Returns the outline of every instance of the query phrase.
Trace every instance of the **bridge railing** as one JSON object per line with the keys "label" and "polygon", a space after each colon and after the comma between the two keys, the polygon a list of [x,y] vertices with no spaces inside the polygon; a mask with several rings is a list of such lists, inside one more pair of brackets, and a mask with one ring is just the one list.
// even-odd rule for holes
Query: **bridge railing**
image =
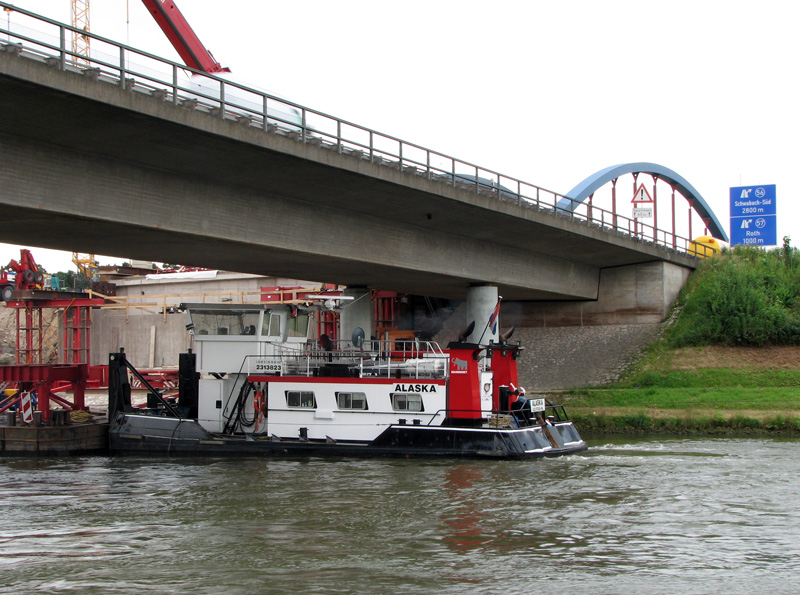
{"label": "bridge railing", "polygon": [[[41,61],[61,70],[70,71],[134,92],[146,93],[158,99],[208,113],[212,116],[237,121],[244,125],[313,145],[375,164],[465,190],[501,202],[506,202],[574,220],[601,231],[656,244],[678,252],[690,253],[690,239],[591,204],[580,203],[560,194],[480,166],[306,107],[263,91],[228,80],[224,76],[203,73],[174,62],[28,11],[0,1],[0,7],[7,8],[28,18],[38,29],[31,29],[19,26],[0,28],[0,50]],[[93,45],[90,57],[72,52],[67,41],[68,34],[91,37]]]}

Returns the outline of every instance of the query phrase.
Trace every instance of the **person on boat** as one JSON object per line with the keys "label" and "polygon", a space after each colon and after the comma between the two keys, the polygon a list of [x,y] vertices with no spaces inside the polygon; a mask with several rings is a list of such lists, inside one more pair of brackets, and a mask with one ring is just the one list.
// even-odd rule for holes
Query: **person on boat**
{"label": "person on boat", "polygon": [[330,337],[326,334],[321,334],[318,340],[318,344],[319,348],[326,352],[328,352],[327,357],[327,361],[332,361],[333,342]]}
{"label": "person on boat", "polygon": [[528,404],[528,400],[525,396],[525,389],[522,387],[513,391],[512,395],[516,395],[516,399],[511,405],[511,409],[514,416],[520,426],[526,425],[530,425],[531,417],[532,413]]}

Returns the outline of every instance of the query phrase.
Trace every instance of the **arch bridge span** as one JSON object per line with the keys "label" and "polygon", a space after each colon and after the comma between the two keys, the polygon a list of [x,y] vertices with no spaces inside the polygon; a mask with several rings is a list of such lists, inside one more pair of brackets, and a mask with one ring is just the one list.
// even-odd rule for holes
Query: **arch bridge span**
{"label": "arch bridge span", "polygon": [[[607,167],[593,174],[571,189],[558,203],[559,208],[569,212],[574,212],[587,201],[591,204],[592,198],[599,189],[609,183],[613,185],[612,192],[615,196],[617,180],[625,174],[633,174],[635,189],[640,174],[649,174],[653,179],[653,191],[649,193],[651,198],[656,199],[655,185],[658,180],[664,180],[672,189],[671,218],[672,232],[675,236],[675,191],[679,193],[698,216],[705,226],[705,232],[722,241],[729,242],[727,234],[710,207],[694,186],[678,173],[661,165],[645,162],[637,162]],[[659,236],[657,226],[654,223],[653,230],[655,236]],[[616,203],[612,207],[612,212],[616,213]]]}

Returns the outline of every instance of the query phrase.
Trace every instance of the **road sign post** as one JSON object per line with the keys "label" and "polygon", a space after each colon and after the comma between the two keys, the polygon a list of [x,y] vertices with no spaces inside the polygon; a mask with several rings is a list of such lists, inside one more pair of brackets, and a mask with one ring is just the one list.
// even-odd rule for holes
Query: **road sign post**
{"label": "road sign post", "polygon": [[654,200],[643,184],[639,184],[635,191],[632,201],[633,205],[633,219],[649,218],[653,218],[653,214]]}
{"label": "road sign post", "polygon": [[773,246],[777,245],[776,185],[762,185],[758,186],[734,187],[730,188],[730,231],[731,245]]}

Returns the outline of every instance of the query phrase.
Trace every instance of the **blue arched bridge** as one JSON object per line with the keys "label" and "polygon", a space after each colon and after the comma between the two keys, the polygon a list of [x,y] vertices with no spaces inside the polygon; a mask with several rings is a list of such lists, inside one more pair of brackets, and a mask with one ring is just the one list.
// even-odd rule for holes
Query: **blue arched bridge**
{"label": "blue arched bridge", "polygon": [[[558,201],[558,208],[570,212],[574,212],[586,201],[590,201],[596,192],[607,184],[611,183],[615,193],[617,180],[627,174],[633,175],[635,182],[639,175],[643,173],[652,176],[654,182],[659,179],[664,181],[671,187],[673,207],[671,211],[674,218],[675,211],[674,207],[675,193],[680,193],[704,224],[707,232],[716,238],[727,242],[728,238],[726,232],[709,206],[697,190],[685,179],[675,171],[654,163],[638,162],[611,166],[603,169],[590,176],[576,186]],[[675,223],[673,219],[671,228],[675,229]],[[616,211],[612,206],[612,212]]]}

